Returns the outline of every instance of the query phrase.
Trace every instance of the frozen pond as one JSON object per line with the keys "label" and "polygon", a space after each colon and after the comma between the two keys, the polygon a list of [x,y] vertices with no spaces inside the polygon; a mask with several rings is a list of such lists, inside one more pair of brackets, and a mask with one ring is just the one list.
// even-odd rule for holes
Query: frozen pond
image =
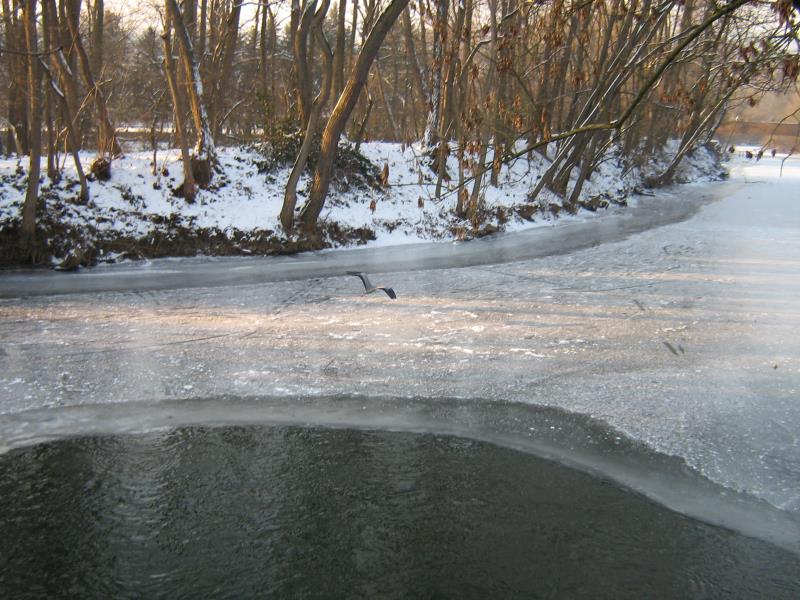
{"label": "frozen pond", "polygon": [[[403,422],[396,407],[440,405],[449,417],[427,420],[428,427],[470,438],[518,447],[609,477],[678,511],[795,549],[800,539],[800,335],[800,170],[791,159],[780,179],[777,160],[738,167],[729,183],[682,187],[681,212],[644,219],[622,216],[442,249],[366,250],[275,260],[177,261],[99,269],[78,275],[0,275],[0,447],[17,448],[70,434],[104,434],[168,427],[170,415],[177,423],[250,422],[351,426],[426,432],[424,418]],[[493,411],[481,408],[497,403],[558,411],[558,422],[501,439],[514,423],[492,427]],[[359,280],[338,274],[359,267],[398,291],[398,300],[362,295]],[[574,419],[621,442],[602,450]],[[446,254],[469,257],[444,268]]]}

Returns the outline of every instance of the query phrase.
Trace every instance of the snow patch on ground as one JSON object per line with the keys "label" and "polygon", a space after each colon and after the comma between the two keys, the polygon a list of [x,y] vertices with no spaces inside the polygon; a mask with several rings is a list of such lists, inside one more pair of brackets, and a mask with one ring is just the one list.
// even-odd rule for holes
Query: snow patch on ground
{"label": "snow patch on ground", "polygon": [[[288,166],[265,173],[258,168],[264,157],[252,148],[223,148],[219,154],[224,177],[217,179],[211,189],[201,191],[192,205],[171,192],[182,183],[182,167],[178,150],[160,151],[155,169],[152,152],[131,152],[113,162],[111,181],[90,181],[88,202],[79,202],[75,168],[70,159],[62,157],[64,177],[56,183],[42,176],[41,198],[52,219],[89,240],[117,237],[145,241],[158,235],[173,235],[174,230],[206,230],[241,244],[241,253],[251,252],[246,243],[249,236],[271,236],[286,240],[278,220],[289,170]],[[457,157],[449,156],[447,170],[452,180],[445,182],[443,196],[435,198],[435,177],[418,145],[375,142],[361,144],[361,151],[379,170],[388,165],[388,187],[358,187],[345,183],[332,191],[321,216],[322,221],[373,232],[356,242],[377,246],[469,238],[479,232],[470,224],[453,216],[458,194],[452,188],[458,175]],[[627,167],[613,155],[603,162],[583,189],[580,200],[600,202],[593,210],[581,209],[574,215],[562,211],[562,199],[546,189],[533,201],[529,195],[549,163],[541,154],[532,153],[501,168],[497,186],[484,185],[485,219],[483,234],[499,230],[514,231],[553,224],[554,219],[585,219],[610,202],[621,203],[639,191],[647,174]],[[0,230],[19,224],[26,183],[26,162],[18,163],[13,157],[0,159]],[[702,147],[685,159],[676,179],[680,181],[698,181],[718,177],[721,171],[714,153]],[[664,167],[676,148],[668,147],[649,167],[655,172]],[[299,184],[298,206],[305,201],[309,178],[306,174]],[[81,158],[86,166],[94,158],[86,152]],[[347,240],[328,240],[331,245],[347,244]],[[115,254],[109,251],[100,259],[115,259]]]}

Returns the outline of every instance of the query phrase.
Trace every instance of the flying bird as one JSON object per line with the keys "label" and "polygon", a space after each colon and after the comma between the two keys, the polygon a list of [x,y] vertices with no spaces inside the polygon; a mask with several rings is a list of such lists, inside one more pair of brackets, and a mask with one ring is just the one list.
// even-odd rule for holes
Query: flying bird
{"label": "flying bird", "polygon": [[396,294],[392,288],[381,286],[373,286],[365,273],[353,271],[347,271],[346,274],[356,276],[360,278],[365,287],[365,293],[368,294],[372,293],[378,290],[382,290],[392,299],[396,299]]}

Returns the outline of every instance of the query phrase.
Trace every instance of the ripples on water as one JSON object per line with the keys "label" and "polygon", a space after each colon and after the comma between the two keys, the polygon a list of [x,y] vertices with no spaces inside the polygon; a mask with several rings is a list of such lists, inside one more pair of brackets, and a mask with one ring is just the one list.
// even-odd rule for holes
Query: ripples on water
{"label": "ripples on water", "polygon": [[310,428],[249,426],[245,427],[187,427],[156,433],[78,438],[14,450],[0,457],[0,597],[243,597],[247,596],[376,597],[737,597],[799,598],[800,557],[772,545],[678,515],[618,486],[545,460],[491,444],[451,436]]}

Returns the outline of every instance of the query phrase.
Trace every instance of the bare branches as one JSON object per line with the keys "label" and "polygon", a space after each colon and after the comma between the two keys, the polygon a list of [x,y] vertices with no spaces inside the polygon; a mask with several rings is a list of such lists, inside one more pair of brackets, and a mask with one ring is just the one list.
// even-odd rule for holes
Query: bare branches
{"label": "bare branches", "polygon": [[[436,195],[460,197],[455,210],[463,217],[480,220],[487,187],[499,185],[500,164],[538,153],[545,161],[546,173],[530,186],[532,198],[545,189],[567,202],[577,197],[605,152],[616,152],[622,162],[642,165],[670,140],[677,140],[675,163],[710,136],[729,108],[743,102],[755,103],[764,93],[792,86],[800,73],[796,51],[796,15],[786,1],[780,14],[750,6],[748,0],[427,0],[337,0],[329,16],[329,0],[164,0],[163,9],[171,21],[169,47],[176,52],[173,83],[162,66],[167,51],[154,28],[125,28],[124,17],[106,9],[102,0],[84,6],[86,25],[81,25],[81,0],[62,0],[58,6],[59,31],[48,44],[25,45],[24,4],[17,0],[2,0],[6,46],[0,49],[8,76],[6,144],[27,152],[32,138],[28,58],[42,59],[71,106],[52,111],[60,95],[51,92],[38,107],[48,132],[73,130],[74,146],[84,142],[92,131],[99,133],[98,151],[108,151],[112,119],[124,124],[171,122],[195,143],[195,165],[213,165],[196,173],[198,181],[208,183],[216,161],[215,140],[260,141],[300,125],[308,140],[293,158],[302,171],[323,127],[322,163],[313,184],[312,201],[302,211],[305,225],[313,225],[327,193],[326,164],[346,128],[353,138],[377,139],[407,142],[424,137],[429,146],[420,177],[436,176]],[[285,195],[284,227],[294,227],[295,176]],[[174,111],[152,100],[160,94],[173,98]],[[403,21],[396,28],[384,20],[388,10]],[[378,68],[370,67],[380,51]]]}

